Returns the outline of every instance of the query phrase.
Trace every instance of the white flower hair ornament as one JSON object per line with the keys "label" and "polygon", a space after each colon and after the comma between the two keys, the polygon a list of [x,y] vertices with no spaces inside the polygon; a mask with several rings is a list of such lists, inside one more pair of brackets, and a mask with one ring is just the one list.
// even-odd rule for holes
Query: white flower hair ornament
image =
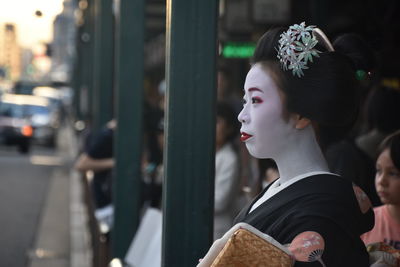
{"label": "white flower hair ornament", "polygon": [[292,70],[292,74],[296,75],[300,78],[304,75],[303,70],[308,69],[307,62],[313,62],[313,57],[318,57],[321,52],[314,47],[320,42],[325,46],[328,51],[334,51],[332,44],[321,30],[312,25],[306,27],[305,22],[301,22],[303,23],[291,25],[288,30],[280,35],[279,46],[277,50],[278,52],[277,56],[280,61],[283,70]]}

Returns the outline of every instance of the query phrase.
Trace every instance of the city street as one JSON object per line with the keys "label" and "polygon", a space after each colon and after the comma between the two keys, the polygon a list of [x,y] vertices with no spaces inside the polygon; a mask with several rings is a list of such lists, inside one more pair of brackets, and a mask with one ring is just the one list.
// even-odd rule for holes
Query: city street
{"label": "city street", "polygon": [[[52,184],[52,177],[57,176],[60,171],[62,171],[61,165],[63,162],[56,149],[34,146],[28,155],[19,154],[15,147],[10,147],[0,146],[0,227],[1,231],[0,238],[1,245],[0,252],[0,266],[17,267],[28,266],[33,259],[42,257],[55,258],[66,257],[66,255],[60,255],[45,248],[38,250],[36,246],[41,219],[46,207],[46,202],[48,195],[49,189]],[[67,216],[65,224],[68,225],[69,221]],[[63,229],[62,224],[59,229]],[[68,205],[65,210],[68,211]],[[61,244],[67,246],[70,244]]]}

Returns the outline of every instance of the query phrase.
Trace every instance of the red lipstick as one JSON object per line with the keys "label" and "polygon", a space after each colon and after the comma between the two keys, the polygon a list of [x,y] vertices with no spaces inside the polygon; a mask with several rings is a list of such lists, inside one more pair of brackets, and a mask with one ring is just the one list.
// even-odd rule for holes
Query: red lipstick
{"label": "red lipstick", "polygon": [[253,136],[245,132],[241,132],[241,136],[240,139],[243,143],[244,142],[248,139],[252,137]]}

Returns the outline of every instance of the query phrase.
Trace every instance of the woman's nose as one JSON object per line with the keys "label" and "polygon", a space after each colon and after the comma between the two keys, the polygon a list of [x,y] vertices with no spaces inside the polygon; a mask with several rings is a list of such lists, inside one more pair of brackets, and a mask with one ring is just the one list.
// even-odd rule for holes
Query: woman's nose
{"label": "woman's nose", "polygon": [[238,121],[242,123],[248,123],[249,121],[249,117],[245,109],[245,106],[239,114],[238,117]]}

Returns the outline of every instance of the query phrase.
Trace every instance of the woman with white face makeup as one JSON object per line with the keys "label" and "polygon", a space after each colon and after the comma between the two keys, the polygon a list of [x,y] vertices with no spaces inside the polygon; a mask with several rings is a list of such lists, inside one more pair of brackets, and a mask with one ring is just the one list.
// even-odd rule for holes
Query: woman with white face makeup
{"label": "woman with white face makeup", "polygon": [[[356,72],[349,57],[334,50],[334,47],[319,29],[301,24],[285,29],[275,29],[268,31],[259,41],[253,59],[253,64],[247,75],[244,87],[244,106],[237,119],[241,122],[241,139],[245,144],[251,155],[257,158],[272,158],[278,166],[279,178],[263,190],[235,219],[235,223],[244,222],[271,236],[282,244],[290,244],[298,234],[309,231],[318,232],[326,244],[321,258],[326,266],[369,266],[368,254],[359,236],[370,230],[374,223],[374,216],[368,199],[362,191],[348,180],[329,172],[322,150],[327,141],[342,137],[353,123],[358,113]],[[319,262],[304,262],[296,261],[295,266],[321,266]]]}

